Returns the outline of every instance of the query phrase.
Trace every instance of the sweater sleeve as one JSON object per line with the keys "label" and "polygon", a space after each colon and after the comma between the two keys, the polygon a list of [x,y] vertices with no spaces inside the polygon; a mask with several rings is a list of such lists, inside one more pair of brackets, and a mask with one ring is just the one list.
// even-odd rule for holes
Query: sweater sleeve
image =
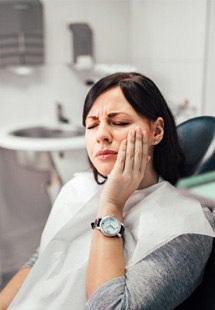
{"label": "sweater sleeve", "polygon": [[22,267],[23,268],[32,268],[36,262],[38,258],[39,252],[39,248],[37,248],[37,249],[31,257]]}
{"label": "sweater sleeve", "polygon": [[86,305],[86,310],[118,310],[122,309],[137,310],[141,309],[162,310],[174,309],[178,305],[190,296],[190,295],[201,282],[203,275],[205,266],[211,251],[212,247],[213,238],[208,236],[191,234],[186,234],[178,237],[161,247],[146,257],[134,266],[127,268],[125,276],[111,280],[99,288],[95,292],[88,301]]}

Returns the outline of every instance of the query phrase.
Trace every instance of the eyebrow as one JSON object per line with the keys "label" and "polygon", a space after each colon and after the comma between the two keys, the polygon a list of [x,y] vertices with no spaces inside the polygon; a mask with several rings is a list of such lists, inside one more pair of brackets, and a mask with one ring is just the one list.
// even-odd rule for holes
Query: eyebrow
{"label": "eyebrow", "polygon": [[[119,115],[124,115],[129,116],[129,114],[122,112],[111,112],[113,113],[109,113],[107,116],[110,118],[112,118]],[[89,115],[87,118],[87,119],[91,118],[89,119],[94,119],[94,120],[98,119],[98,117],[93,115]]]}

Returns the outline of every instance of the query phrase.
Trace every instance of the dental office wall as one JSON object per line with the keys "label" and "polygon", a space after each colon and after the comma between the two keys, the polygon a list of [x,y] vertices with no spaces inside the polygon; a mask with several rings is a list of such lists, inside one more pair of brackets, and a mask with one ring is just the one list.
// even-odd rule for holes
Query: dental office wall
{"label": "dental office wall", "polygon": [[206,35],[206,39],[205,68],[205,73],[204,86],[205,90],[203,100],[204,104],[202,105],[204,106],[203,110],[205,114],[211,115],[215,115],[214,93],[215,79],[215,56],[214,58],[215,52],[215,0],[210,0],[212,1],[209,1],[207,6],[208,10],[208,18]]}
{"label": "dental office wall", "polygon": [[171,103],[180,105],[184,100],[188,100],[191,107],[194,107],[195,114],[215,114],[215,107],[213,103],[213,86],[215,67],[214,55],[215,17],[215,0],[209,0],[81,0],[43,0],[45,27],[45,64],[28,76],[18,76],[4,69],[0,69],[0,94],[1,98],[0,105],[1,112],[0,117],[0,128],[10,125],[19,125],[56,120],[56,101],[63,103],[67,117],[75,123],[80,123],[83,101],[88,89],[72,68],[72,45],[71,34],[67,25],[72,22],[87,22],[93,28],[95,59],[97,63],[128,63],[136,66],[137,70],[151,77],[159,85],[167,99]]}
{"label": "dental office wall", "polygon": [[215,78],[215,62],[214,58],[215,52],[215,1],[199,0],[135,0],[130,2],[131,22],[132,63],[134,63],[140,71],[150,76],[158,83],[169,103],[175,105],[183,103],[186,99],[189,103],[190,109],[189,117],[201,114],[206,114],[215,115],[214,95],[213,91]]}
{"label": "dental office wall", "polygon": [[45,64],[39,68],[35,68],[34,72],[28,76],[18,76],[6,70],[0,69],[0,107],[1,111],[0,116],[0,128],[5,126],[34,123],[55,120],[56,116],[56,102],[60,102],[63,104],[65,113],[68,118],[75,123],[81,122],[82,108],[85,96],[88,89],[80,79],[72,68],[72,45],[71,32],[68,28],[68,24],[72,22],[86,22],[92,27],[94,34],[94,45],[96,61],[105,63],[120,62],[127,62],[130,54],[128,24],[129,26],[129,10],[128,1],[90,0],[42,0],[44,7],[45,37]]}

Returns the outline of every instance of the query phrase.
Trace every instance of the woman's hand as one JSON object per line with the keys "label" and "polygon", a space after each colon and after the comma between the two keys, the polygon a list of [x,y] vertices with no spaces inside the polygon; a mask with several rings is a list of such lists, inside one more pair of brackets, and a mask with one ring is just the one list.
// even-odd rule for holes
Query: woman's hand
{"label": "woman's hand", "polygon": [[129,131],[127,139],[123,140],[121,143],[116,162],[107,180],[102,192],[100,200],[100,211],[105,211],[101,209],[106,207],[107,205],[109,209],[112,206],[117,213],[122,214],[123,207],[130,196],[139,186],[144,177],[146,166],[150,158],[148,155],[148,151],[147,140],[146,132],[142,132],[141,128],[137,128]]}

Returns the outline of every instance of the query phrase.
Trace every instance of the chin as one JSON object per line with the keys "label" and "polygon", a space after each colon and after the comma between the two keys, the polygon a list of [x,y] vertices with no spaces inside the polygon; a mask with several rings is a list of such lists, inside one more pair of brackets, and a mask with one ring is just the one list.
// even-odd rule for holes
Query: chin
{"label": "chin", "polygon": [[111,170],[97,170],[102,176],[107,177],[108,177],[109,173],[110,175]]}
{"label": "chin", "polygon": [[96,168],[98,172],[102,175],[106,177],[109,175],[113,168],[113,165],[107,165],[109,166],[104,167],[106,166],[100,167],[102,166],[96,167]]}

